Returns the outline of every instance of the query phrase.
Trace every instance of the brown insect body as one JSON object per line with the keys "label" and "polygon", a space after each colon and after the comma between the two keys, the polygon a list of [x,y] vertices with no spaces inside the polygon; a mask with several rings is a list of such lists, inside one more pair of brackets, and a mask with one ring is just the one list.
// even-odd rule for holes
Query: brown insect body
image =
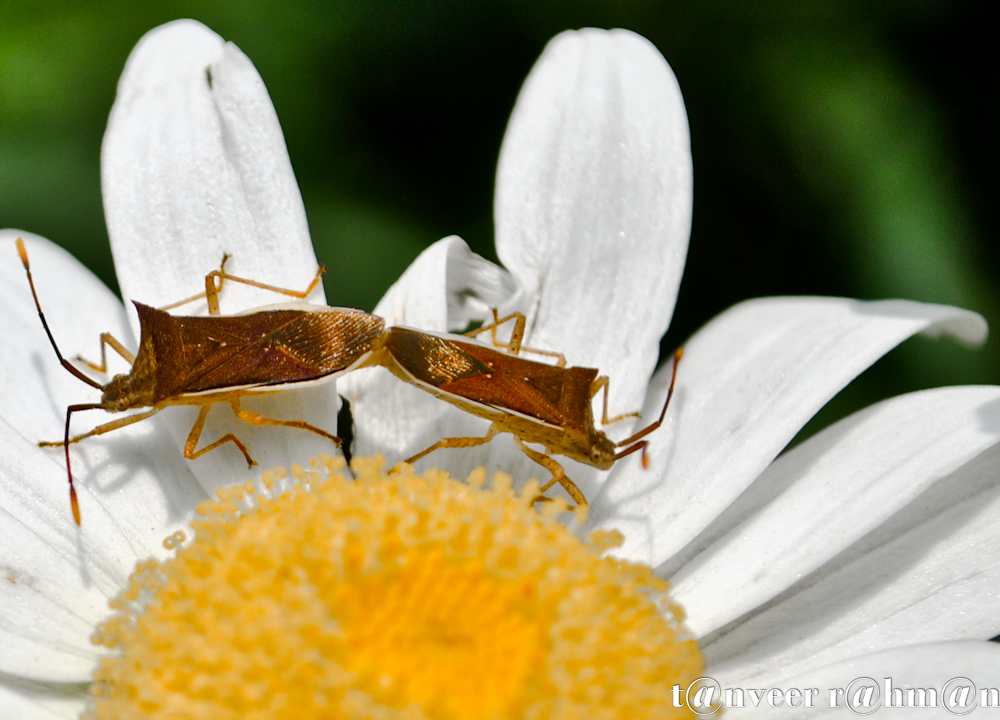
{"label": "brown insect body", "polygon": [[140,324],[140,342],[131,373],[115,376],[105,389],[101,404],[106,410],[115,411],[136,407],[163,407],[180,404],[202,405],[216,395],[221,399],[236,394],[277,392],[276,386],[323,379],[347,370],[352,363],[369,351],[374,340],[382,334],[384,324],[381,319],[362,311],[301,304],[288,304],[232,316],[175,316],[161,310],[135,302]]}
{"label": "brown insect body", "polygon": [[[406,460],[411,463],[440,448],[472,447],[489,442],[497,433],[513,433],[515,445],[531,459],[552,472],[552,479],[540,488],[543,493],[557,481],[580,506],[586,504],[585,496],[549,454],[563,455],[606,471],[618,460],[641,449],[644,467],[648,442],[642,439],[661,425],[672,395],[678,362],[684,353],[675,352],[672,381],[659,419],[617,444],[595,428],[591,402],[599,390],[605,389],[602,419],[604,425],[624,417],[607,418],[608,379],[593,368],[565,367],[565,358],[557,353],[521,348],[525,319],[519,312],[500,320],[494,310],[494,322],[462,337],[429,333],[405,327],[390,327],[374,345],[371,356],[357,366],[384,366],[397,377],[465,411],[493,422],[485,436],[445,438]],[[496,327],[512,318],[516,322],[508,343],[496,342]],[[517,354],[523,349],[558,359],[557,365],[527,360]],[[466,338],[491,328],[495,347],[489,347]],[[542,444],[549,455],[529,448],[523,442]]]}
{"label": "brown insect body", "polygon": [[[96,382],[63,357],[48,326],[37,297],[24,244],[18,238],[17,247],[43,328],[62,366],[80,380],[102,391],[101,402],[71,405],[67,408],[64,438],[58,442],[40,442],[40,446],[64,446],[72,512],[78,526],[81,521],[70,462],[69,445],[140,421],[171,405],[195,405],[201,408],[183,449],[185,457],[192,460],[230,441],[240,450],[250,467],[254,463],[244,443],[230,432],[201,449],[196,449],[211,405],[226,401],[239,419],[256,426],[272,425],[305,429],[340,444],[339,438],[304,421],[272,419],[243,409],[239,399],[245,395],[275,393],[288,386],[328,381],[362,363],[384,330],[384,320],[362,311],[293,302],[254,309],[239,315],[221,316],[217,297],[225,279],[305,299],[318,283],[323,267],[304,291],[293,291],[226,274],[226,255],[219,270],[205,276],[205,291],[167,307],[175,307],[200,298],[207,299],[210,316],[174,316],[164,311],[135,302],[140,322],[140,344],[135,356],[110,334],[101,334],[101,365],[79,359],[97,371],[106,371],[106,346],[110,346],[131,364],[130,372],[114,376],[106,385]],[[99,408],[116,413],[135,408],[152,408],[147,411],[118,418],[77,436],[69,436],[72,413]]]}
{"label": "brown insect body", "polygon": [[391,327],[377,344],[374,353],[385,353],[374,360],[399,377],[470,413],[492,421],[500,432],[509,432],[531,442],[542,444],[549,453],[563,455],[604,470],[611,468],[616,458],[616,444],[595,427],[591,403],[593,386],[599,372],[596,368],[561,367],[533,361],[476,343],[452,339],[403,327]]}

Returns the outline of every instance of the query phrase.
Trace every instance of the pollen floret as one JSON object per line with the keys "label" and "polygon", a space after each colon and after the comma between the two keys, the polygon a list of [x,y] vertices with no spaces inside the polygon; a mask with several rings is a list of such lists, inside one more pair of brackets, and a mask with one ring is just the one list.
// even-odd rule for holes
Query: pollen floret
{"label": "pollen floret", "polygon": [[701,654],[682,626],[682,611],[667,599],[667,585],[646,567],[599,557],[621,539],[605,533],[585,543],[565,527],[565,505],[549,503],[539,512],[530,507],[537,483],[515,495],[509,477],[499,473],[487,489],[482,468],[464,484],[435,469],[418,476],[407,466],[387,476],[379,459],[359,459],[352,465],[357,481],[344,477],[342,459],[314,458],[311,471],[294,466],[291,479],[280,469],[266,474],[262,490],[249,483],[201,505],[190,543],[177,533],[165,541],[178,548],[174,559],[140,563],[125,591],[111,603],[117,614],[98,628],[93,640],[117,651],[98,666],[86,718],[149,719],[308,718],[470,718],[664,718],[690,714],[672,703],[671,686],[685,687],[701,675]]}

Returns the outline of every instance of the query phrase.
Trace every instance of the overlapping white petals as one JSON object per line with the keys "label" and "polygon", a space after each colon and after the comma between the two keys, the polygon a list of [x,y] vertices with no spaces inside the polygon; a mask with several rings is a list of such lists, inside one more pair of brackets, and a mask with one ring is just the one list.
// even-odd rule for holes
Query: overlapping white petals
{"label": "overlapping white petals", "polygon": [[996,531],[996,517],[1000,509],[1000,488],[995,480],[1000,448],[992,448],[937,485],[891,520],[845,551],[829,569],[811,576],[770,602],[764,610],[724,632],[705,646],[706,661],[714,664],[719,678],[732,682],[795,674],[877,649],[922,642],[989,638],[997,632],[996,604],[1000,593],[1000,535]]}
{"label": "overlapping white petals", "polygon": [[[649,437],[651,468],[644,472],[637,454],[620,461],[609,475],[558,457],[592,503],[592,526],[624,531],[622,555],[675,575],[675,591],[705,649],[710,674],[726,686],[770,683],[800,673],[797,683],[827,686],[866,673],[937,679],[936,664],[995,685],[998,648],[980,642],[901,645],[995,635],[1000,546],[994,520],[1000,507],[1000,388],[954,388],[900,397],[846,419],[775,461],[777,454],[824,403],[885,352],[914,333],[947,334],[975,344],[986,335],[982,317],[959,309],[897,301],[869,303],[827,298],[774,298],[743,303],[713,320],[689,341],[665,426]],[[509,272],[471,253],[459,238],[445,238],[422,254],[376,308],[390,324],[439,331],[460,329],[493,306],[527,312],[527,346],[565,353],[571,364],[597,367],[611,377],[610,414],[642,408],[646,423],[659,413],[671,371],[664,366],[646,387],[676,297],[691,221],[691,157],[683,101],[672,72],[651,43],[629,32],[587,30],[554,38],[524,85],[505,137],[497,177],[497,249]],[[71,524],[61,452],[36,448],[38,439],[58,439],[67,403],[96,401],[96,393],[59,368],[39,323],[12,244],[17,233],[3,232],[0,251],[9,246],[10,262],[0,263],[0,337],[0,371],[13,381],[0,386],[0,711],[28,718],[71,717],[80,710],[69,683],[86,682],[98,652],[87,639],[138,558],[163,552],[160,541],[210,491],[248,477],[239,452],[227,446],[188,464],[177,450],[187,437],[195,410],[179,409],[73,447],[85,526]],[[303,208],[275,112],[258,73],[242,52],[196,22],[178,20],[144,36],[128,61],[106,134],[102,159],[106,215],[124,297],[159,306],[199,292],[225,251],[232,254],[229,272],[282,287],[303,289],[317,270]],[[383,452],[394,463],[446,437],[483,435],[489,425],[376,369],[351,376],[341,386],[353,404],[357,453]],[[134,349],[134,316],[77,263],[43,239],[26,237],[42,302],[63,352],[97,358],[99,332],[110,331]],[[298,430],[250,428],[219,407],[211,412],[201,444],[235,431],[264,468],[331,451],[330,442]],[[479,449],[443,451],[422,461],[461,476],[478,464],[510,472],[519,480],[548,473],[516,451],[506,434]],[[244,402],[248,408],[273,417],[303,419],[333,432],[339,400],[331,384]],[[221,297],[224,314],[283,301],[281,295],[229,283]],[[79,430],[108,418],[96,411],[81,414]],[[168,444],[158,430],[161,417],[174,437]],[[202,301],[180,312],[205,313]]]}
{"label": "overlapping white petals", "polygon": [[[951,387],[897,397],[856,414],[831,427],[776,460],[737,502],[747,518],[672,576],[673,597],[690,611],[687,622],[695,636],[704,636],[771,600],[874,530],[882,533],[892,517],[897,530],[912,503],[926,504],[928,490],[1000,441],[1000,387]],[[966,486],[955,488],[955,498],[963,497],[974,489]]]}
{"label": "overlapping white petals", "polygon": [[[902,340],[921,332],[945,332],[971,343],[983,340],[986,324],[977,314],[951,307],[899,301],[864,302],[833,298],[768,298],[741,303],[711,321],[688,341],[667,426],[650,437],[650,471],[644,471],[638,462],[622,462],[593,503],[596,527],[621,529],[627,540],[617,554],[658,567],[692,542],[743,492],[815,413],[846,384]],[[664,367],[653,380],[643,415],[649,418],[659,411],[668,386],[670,367]],[[703,535],[696,550],[708,543]]]}
{"label": "overlapping white petals", "polygon": [[691,231],[692,168],[687,117],[677,80],[660,53],[645,39],[626,30],[591,30],[561,33],[549,43],[522,88],[505,135],[497,172],[495,210],[497,254],[517,280],[523,293],[518,305],[528,316],[527,345],[563,351],[571,364],[598,367],[613,378],[614,401],[626,412],[640,408],[657,358],[659,342],[672,314]]}
{"label": "overlapping white petals", "polygon": [[[123,297],[157,307],[203,291],[205,274],[218,267],[224,252],[233,255],[226,269],[233,274],[287,289],[304,290],[317,271],[302,202],[275,112],[262,81],[249,59],[237,48],[195,21],[176,21],[153,30],[140,41],[128,60],[105,136],[102,157],[102,179],[106,216]],[[227,406],[211,411],[201,445],[233,431],[245,442],[259,466],[290,465],[302,457],[333,451],[330,442],[316,435],[271,427],[253,428],[237,421]],[[245,408],[269,417],[304,420],[334,433],[339,402],[333,382],[323,386],[245,400]],[[240,466],[238,450],[230,446],[205,454],[191,468],[208,492],[247,478],[246,465]],[[221,308],[224,315],[293,299],[266,290],[230,283],[222,293]],[[191,408],[172,408],[161,413],[179,448],[185,442],[198,410]],[[204,302],[177,310],[188,314],[204,313]],[[307,301],[323,304],[323,290],[319,286]]]}
{"label": "overlapping white petals", "polygon": [[[99,356],[99,335],[102,330],[120,336],[129,333],[122,305],[106,287],[65,251],[39,237],[14,231],[0,231],[0,249],[9,253],[9,262],[0,264],[0,296],[5,311],[0,318],[0,369],[9,381],[0,384],[0,533],[0,564],[7,581],[0,584],[0,671],[40,680],[87,681],[98,650],[88,642],[90,631],[107,614],[107,598],[121,588],[138,559],[165,553],[160,542],[170,529],[187,521],[192,506],[205,497],[175,449],[162,438],[152,420],[74,445],[72,455],[84,524],[77,529],[70,511],[63,449],[37,447],[38,440],[61,440],[67,404],[98,401],[99,394],[60,367],[40,322],[15,247],[16,237],[24,238],[42,306],[57,343],[69,358],[79,351],[96,360]],[[73,432],[82,432],[113,417],[99,410],[75,414]]]}
{"label": "overlapping white petals", "polygon": [[[495,209],[498,253],[516,279],[518,295],[501,310],[521,309],[529,317],[525,345],[563,352],[571,364],[597,367],[611,376],[611,414],[639,409],[675,300],[690,231],[692,171],[686,114],[676,79],[661,55],[648,41],[628,31],[586,31],[564,33],[550,42],[522,89],[506,133],[498,167]],[[385,451],[390,462],[410,456],[444,437],[482,437],[490,425],[386,377],[376,391],[361,392],[361,384],[348,379],[357,435],[356,452]],[[445,464],[459,477],[478,465],[511,473],[518,482],[547,473],[515,448],[509,437],[502,436],[474,451],[448,450],[427,458],[423,464]],[[443,290],[434,290],[422,258],[405,274],[375,310],[396,325],[399,307],[418,308],[462,295],[468,279],[452,273]],[[585,464],[559,458],[571,478],[588,497],[596,493],[604,474]],[[439,312],[424,329],[453,329],[464,325],[462,315],[442,326]],[[627,435],[631,419],[617,425],[615,431]]]}

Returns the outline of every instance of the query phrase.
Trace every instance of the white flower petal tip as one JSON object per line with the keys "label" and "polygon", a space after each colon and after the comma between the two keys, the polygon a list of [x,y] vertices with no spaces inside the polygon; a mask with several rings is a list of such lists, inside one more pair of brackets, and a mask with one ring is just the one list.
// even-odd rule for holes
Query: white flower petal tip
{"label": "white flower petal tip", "polygon": [[[175,21],[149,32],[138,44],[125,67],[106,133],[102,155],[102,175],[106,215],[123,296],[154,306],[166,305],[203,291],[205,274],[218,267],[225,252],[232,256],[225,269],[234,275],[296,292],[307,288],[318,270],[303,206],[277,117],[263,82],[247,56],[195,21]],[[303,431],[268,428],[255,429],[236,421],[226,407],[211,411],[204,437],[214,439],[231,431],[247,444],[253,458],[263,468],[335,450],[330,443]],[[269,417],[306,421],[334,433],[339,400],[332,382],[307,392],[284,390],[273,397],[247,401],[246,408]],[[248,473],[225,447],[193,462],[192,470],[207,491],[247,479]],[[289,296],[237,283],[228,283],[219,298],[224,315],[291,300]],[[182,408],[169,408],[161,414],[179,447],[183,446],[195,416]],[[204,314],[205,302],[179,308],[177,314]],[[308,296],[307,302],[324,303],[321,284]]]}
{"label": "white flower petal tip", "polygon": [[[690,559],[720,535],[708,529],[826,402],[888,350],[912,335],[926,331],[955,333],[967,342],[981,339],[986,325],[978,315],[958,308],[901,301],[864,302],[837,298],[786,298],[755,299],[734,306],[707,324],[688,341],[678,375],[676,393],[664,427],[649,437],[651,470],[645,472],[638,462],[623,461],[593,502],[594,526],[621,530],[627,539],[617,555],[659,567],[684,549],[679,559]],[[642,416],[651,417],[660,410],[670,377],[669,364],[654,377]],[[680,566],[672,561],[666,573]]]}
{"label": "white flower petal tip", "polygon": [[[936,338],[946,335],[970,347],[978,347],[984,344],[989,334],[989,328],[988,323],[984,317],[978,313],[971,311],[964,311],[956,314],[953,307],[947,306],[939,306],[942,319],[929,327],[920,334],[930,338]],[[907,301],[885,301],[899,303],[902,311],[907,312],[906,306],[912,304]]]}
{"label": "white flower petal tip", "polygon": [[[755,708],[744,693],[744,708],[726,708],[725,713],[742,718],[766,717],[770,720],[789,720],[813,717],[828,717],[836,712],[845,717],[873,713],[878,718],[907,718],[918,714],[924,718],[948,718],[972,713],[972,718],[1000,707],[996,691],[1000,686],[1000,644],[982,641],[953,641],[908,645],[854,657],[778,682],[774,687],[803,690],[813,687],[811,707],[803,707],[802,697],[796,698],[797,707],[782,703],[776,707],[764,701]],[[878,688],[870,693],[850,692],[873,684]],[[859,705],[849,707],[855,699]]]}
{"label": "white flower petal tip", "polygon": [[894,516],[898,525],[905,509],[920,500],[933,485],[946,479],[1000,441],[1000,387],[951,387],[909,394],[888,400],[842,420],[774,461],[738,501],[740,514],[746,518],[672,576],[672,596],[690,610],[686,623],[695,636],[702,637],[761,606],[818,569],[870,533],[888,531],[886,523]]}
{"label": "white flower petal tip", "polygon": [[[304,289],[317,270],[304,210],[276,114],[260,76],[243,52],[197,22],[183,19],[149,31],[133,50],[121,79],[102,148],[102,185],[106,214],[118,276],[124,297],[158,307],[202,291],[205,274],[218,267],[224,252],[234,256],[227,268],[234,274],[281,287]],[[224,313],[282,301],[265,290],[243,286],[228,287],[222,299]],[[322,303],[321,287],[309,298]]]}
{"label": "white flower petal tip", "polygon": [[587,30],[561,34],[551,41],[525,82],[505,134],[497,172],[495,208],[497,253],[517,279],[524,294],[520,304],[529,317],[530,345],[567,352],[571,363],[599,368],[616,379],[616,393],[624,406],[637,407],[656,360],[658,345],[672,314],[686,254],[691,225],[692,169],[687,117],[679,86],[668,64],[648,40],[625,30]]}
{"label": "white flower petal tip", "polygon": [[563,33],[551,41],[522,88],[504,138],[497,172],[495,208],[497,254],[517,279],[522,291],[521,308],[529,317],[529,345],[566,352],[571,364],[597,367],[616,380],[615,395],[627,411],[639,406],[656,360],[659,341],[671,317],[684,264],[690,230],[692,199],[692,165],[687,117],[678,83],[665,60],[651,43],[632,32],[591,30]]}

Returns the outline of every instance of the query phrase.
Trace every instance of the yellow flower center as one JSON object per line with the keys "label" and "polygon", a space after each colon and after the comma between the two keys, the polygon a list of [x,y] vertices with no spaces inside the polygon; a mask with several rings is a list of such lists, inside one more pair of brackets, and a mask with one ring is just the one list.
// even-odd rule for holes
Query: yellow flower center
{"label": "yellow flower center", "polygon": [[[97,668],[85,718],[216,720],[346,718],[473,720],[500,718],[665,718],[692,715],[673,701],[672,686],[684,689],[701,674],[701,654],[681,625],[682,613],[666,596],[667,585],[648,568],[599,557],[619,540],[605,533],[585,544],[559,521],[565,506],[549,502],[539,512],[530,508],[537,484],[515,496],[509,478],[499,474],[487,490],[482,469],[465,485],[436,470],[419,477],[407,469],[386,477],[378,460],[355,461],[356,482],[344,478],[342,459],[317,458],[311,471],[293,468],[294,484],[279,470],[266,475],[262,492],[250,483],[198,508],[204,519],[191,523],[196,535],[167,562],[142,562],[131,578],[130,587],[111,603],[117,614],[98,628],[93,641],[117,650]],[[185,539],[180,533],[166,540],[168,548],[181,546]]]}

